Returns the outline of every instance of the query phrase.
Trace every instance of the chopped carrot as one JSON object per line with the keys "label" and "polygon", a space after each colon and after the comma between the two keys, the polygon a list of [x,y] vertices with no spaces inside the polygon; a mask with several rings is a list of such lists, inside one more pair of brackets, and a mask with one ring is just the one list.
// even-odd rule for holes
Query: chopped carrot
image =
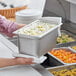
{"label": "chopped carrot", "polygon": [[54,49],[49,52],[61,60],[66,63],[76,63],[76,53],[73,53],[72,51],[65,49],[55,49],[54,51]]}

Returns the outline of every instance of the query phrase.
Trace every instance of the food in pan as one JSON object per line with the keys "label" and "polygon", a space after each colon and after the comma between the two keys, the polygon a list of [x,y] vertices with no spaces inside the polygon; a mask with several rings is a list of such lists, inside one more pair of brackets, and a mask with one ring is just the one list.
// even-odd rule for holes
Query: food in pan
{"label": "food in pan", "polygon": [[50,53],[56,57],[61,60],[65,63],[76,63],[76,53],[73,52],[68,49],[64,49],[60,48],[61,49],[53,49],[53,50],[48,53]]}
{"label": "food in pan", "polygon": [[31,35],[35,36],[40,35],[44,33],[55,26],[54,24],[47,23],[41,22],[39,23],[34,25],[30,25],[29,28],[25,29],[27,28],[23,28],[22,30],[19,30],[19,34]]}
{"label": "food in pan", "polygon": [[71,69],[72,74],[75,76],[76,76],[76,67],[75,69]]}
{"label": "food in pan", "polygon": [[76,50],[76,46],[72,46],[71,48],[75,50]]}
{"label": "food in pan", "polygon": [[57,43],[63,43],[75,41],[75,39],[68,35],[64,33],[62,33],[61,36],[60,35],[57,39]]}
{"label": "food in pan", "polygon": [[52,72],[49,68],[49,70],[54,76],[76,76],[76,68],[71,68],[73,69],[64,69],[53,71]]}

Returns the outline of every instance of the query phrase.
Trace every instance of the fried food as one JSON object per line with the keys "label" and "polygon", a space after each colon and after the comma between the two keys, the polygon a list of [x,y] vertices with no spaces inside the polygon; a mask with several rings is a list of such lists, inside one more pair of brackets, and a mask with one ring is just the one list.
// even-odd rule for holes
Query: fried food
{"label": "fried food", "polygon": [[52,72],[49,70],[54,76],[76,76],[76,68],[72,68],[74,69],[65,69],[57,71],[52,71]]}

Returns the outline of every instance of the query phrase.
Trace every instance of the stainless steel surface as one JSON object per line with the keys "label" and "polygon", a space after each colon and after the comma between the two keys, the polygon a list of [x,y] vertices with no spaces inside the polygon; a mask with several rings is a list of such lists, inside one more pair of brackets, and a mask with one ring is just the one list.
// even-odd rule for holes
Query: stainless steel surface
{"label": "stainless steel surface", "polygon": [[40,65],[34,65],[30,66],[32,65],[26,65],[28,66],[25,65],[21,66],[23,65],[19,65],[17,66],[13,66],[2,68],[0,68],[0,76],[11,76],[9,75],[14,76],[53,76],[50,72]]}
{"label": "stainless steel surface", "polygon": [[66,69],[69,69],[76,68],[76,64],[69,64],[71,65],[66,65],[58,66],[50,68],[47,68],[47,70],[54,71]]}
{"label": "stainless steel surface", "polygon": [[76,23],[69,22],[65,22],[62,27],[62,29],[66,30],[74,34],[75,36],[76,34]]}
{"label": "stainless steel surface", "polygon": [[68,35],[76,40],[76,35],[66,30],[61,30],[61,32]]}
{"label": "stainless steel surface", "polygon": [[42,76],[40,73],[29,65],[25,65],[21,66],[12,66],[4,68],[0,68],[0,76]]}
{"label": "stainless steel surface", "polygon": [[52,74],[43,67],[40,65],[34,65],[33,68],[37,70],[42,76],[54,76]]}
{"label": "stainless steel surface", "polygon": [[72,41],[74,42],[70,42],[59,44],[56,45],[57,48],[62,47],[68,47],[76,45],[76,41]]}

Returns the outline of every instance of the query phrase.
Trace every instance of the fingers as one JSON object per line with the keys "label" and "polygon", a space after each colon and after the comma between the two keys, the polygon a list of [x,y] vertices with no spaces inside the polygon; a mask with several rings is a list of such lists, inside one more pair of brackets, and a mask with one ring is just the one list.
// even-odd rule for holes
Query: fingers
{"label": "fingers", "polygon": [[24,58],[24,63],[27,64],[34,64],[33,61],[35,59],[29,58]]}
{"label": "fingers", "polygon": [[32,64],[36,64],[32,61],[35,59],[29,58],[16,58],[16,61],[17,65],[23,65]]}
{"label": "fingers", "polygon": [[17,30],[18,29],[25,26],[25,24],[20,24],[17,26]]}

